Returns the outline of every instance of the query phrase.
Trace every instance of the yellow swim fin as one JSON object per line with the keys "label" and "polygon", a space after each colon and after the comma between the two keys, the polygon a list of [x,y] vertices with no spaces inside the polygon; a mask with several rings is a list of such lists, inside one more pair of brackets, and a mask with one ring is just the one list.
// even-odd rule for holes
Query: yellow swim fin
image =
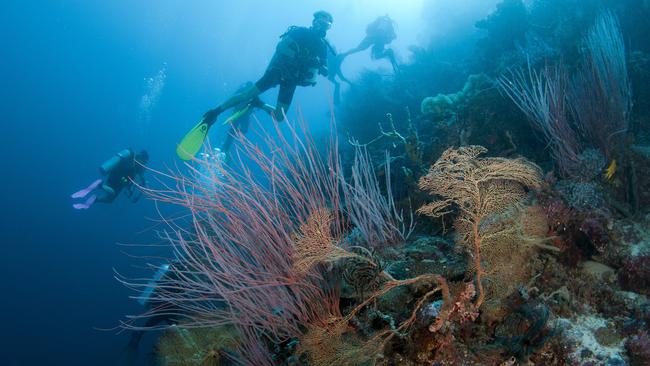
{"label": "yellow swim fin", "polygon": [[230,123],[233,123],[239,119],[247,113],[252,107],[252,103],[249,103],[243,108],[236,112],[232,115],[226,120],[224,121],[223,125],[226,125]]}
{"label": "yellow swim fin", "polygon": [[176,152],[179,158],[183,160],[188,160],[192,159],[202,146],[205,139],[209,131],[210,125],[202,120],[186,134],[177,147]]}

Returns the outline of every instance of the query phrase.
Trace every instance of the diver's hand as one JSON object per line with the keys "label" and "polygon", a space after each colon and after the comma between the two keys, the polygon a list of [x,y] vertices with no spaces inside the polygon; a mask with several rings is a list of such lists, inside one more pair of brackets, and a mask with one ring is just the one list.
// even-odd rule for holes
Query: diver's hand
{"label": "diver's hand", "polygon": [[210,126],[216,122],[217,118],[221,112],[220,108],[217,107],[217,108],[210,110],[205,113],[204,114],[201,121],[206,123]]}
{"label": "diver's hand", "polygon": [[328,76],[328,70],[327,66],[322,66],[318,68],[318,73],[323,76],[326,77]]}

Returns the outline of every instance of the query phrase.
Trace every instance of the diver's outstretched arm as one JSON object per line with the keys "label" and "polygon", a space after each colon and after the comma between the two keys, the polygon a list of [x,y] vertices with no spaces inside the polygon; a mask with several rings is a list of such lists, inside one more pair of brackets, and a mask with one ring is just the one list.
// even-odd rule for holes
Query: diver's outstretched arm
{"label": "diver's outstretched arm", "polygon": [[352,85],[351,81],[345,77],[341,70],[339,70],[339,72],[337,74],[338,77],[343,81],[349,84],[350,85]]}
{"label": "diver's outstretched arm", "polygon": [[373,44],[372,40],[367,37],[365,37],[358,46],[354,48],[340,54],[343,58],[351,54],[355,53],[360,52],[367,49],[371,46],[373,45]]}

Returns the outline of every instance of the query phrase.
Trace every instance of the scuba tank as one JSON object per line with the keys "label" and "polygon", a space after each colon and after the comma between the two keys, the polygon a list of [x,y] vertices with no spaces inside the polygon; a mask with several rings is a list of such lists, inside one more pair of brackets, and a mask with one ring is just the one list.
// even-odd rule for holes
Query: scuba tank
{"label": "scuba tank", "polygon": [[102,175],[106,175],[112,170],[124,159],[126,159],[132,156],[132,153],[130,149],[124,149],[103,163],[100,167],[100,171]]}
{"label": "scuba tank", "polygon": [[170,264],[164,264],[159,266],[152,279],[148,283],[137,300],[143,306],[148,303],[150,299],[157,287],[160,280],[169,272],[170,268]]}
{"label": "scuba tank", "polygon": [[305,43],[311,41],[309,28],[292,26],[284,34],[280,36],[281,40],[277,45],[273,60],[270,63],[281,68],[283,72],[282,79],[287,82],[302,86],[315,86],[321,63],[317,57],[312,54],[312,50]]}

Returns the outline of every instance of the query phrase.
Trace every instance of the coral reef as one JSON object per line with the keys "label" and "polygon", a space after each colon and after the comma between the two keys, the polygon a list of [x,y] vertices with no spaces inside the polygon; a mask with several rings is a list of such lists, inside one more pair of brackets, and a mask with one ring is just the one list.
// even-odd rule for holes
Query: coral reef
{"label": "coral reef", "polygon": [[643,255],[641,256],[633,257],[629,258],[619,272],[619,280],[622,287],[626,290],[632,291],[643,294],[650,297],[650,255]]}
{"label": "coral reef", "polygon": [[412,48],[413,57],[394,74],[365,70],[345,94],[337,111],[342,145],[334,137],[317,150],[308,131],[293,131],[274,140],[267,135],[260,147],[241,137],[242,152],[247,160],[201,177],[176,177],[177,190],[151,191],[153,198],[189,208],[191,221],[176,224],[168,238],[176,248],[176,279],[160,286],[157,299],[174,302],[179,320],[158,343],[162,364],[342,365],[644,365],[650,362],[648,327],[650,323],[650,173],[650,109],[645,86],[650,79],[649,44],[638,29],[644,29],[645,1],[503,0],[489,16],[476,24],[484,38],[468,50],[445,54],[435,44]]}
{"label": "coral reef", "polygon": [[643,332],[629,338],[626,343],[625,346],[630,357],[630,365],[637,366],[646,365],[650,363],[650,337],[647,332]]}
{"label": "coral reef", "polygon": [[165,365],[176,366],[210,366],[223,365],[226,361],[228,352],[232,352],[235,348],[237,339],[239,336],[235,330],[227,327],[217,328],[187,329],[183,329],[176,327],[170,327],[158,341],[155,352],[159,363]]}

